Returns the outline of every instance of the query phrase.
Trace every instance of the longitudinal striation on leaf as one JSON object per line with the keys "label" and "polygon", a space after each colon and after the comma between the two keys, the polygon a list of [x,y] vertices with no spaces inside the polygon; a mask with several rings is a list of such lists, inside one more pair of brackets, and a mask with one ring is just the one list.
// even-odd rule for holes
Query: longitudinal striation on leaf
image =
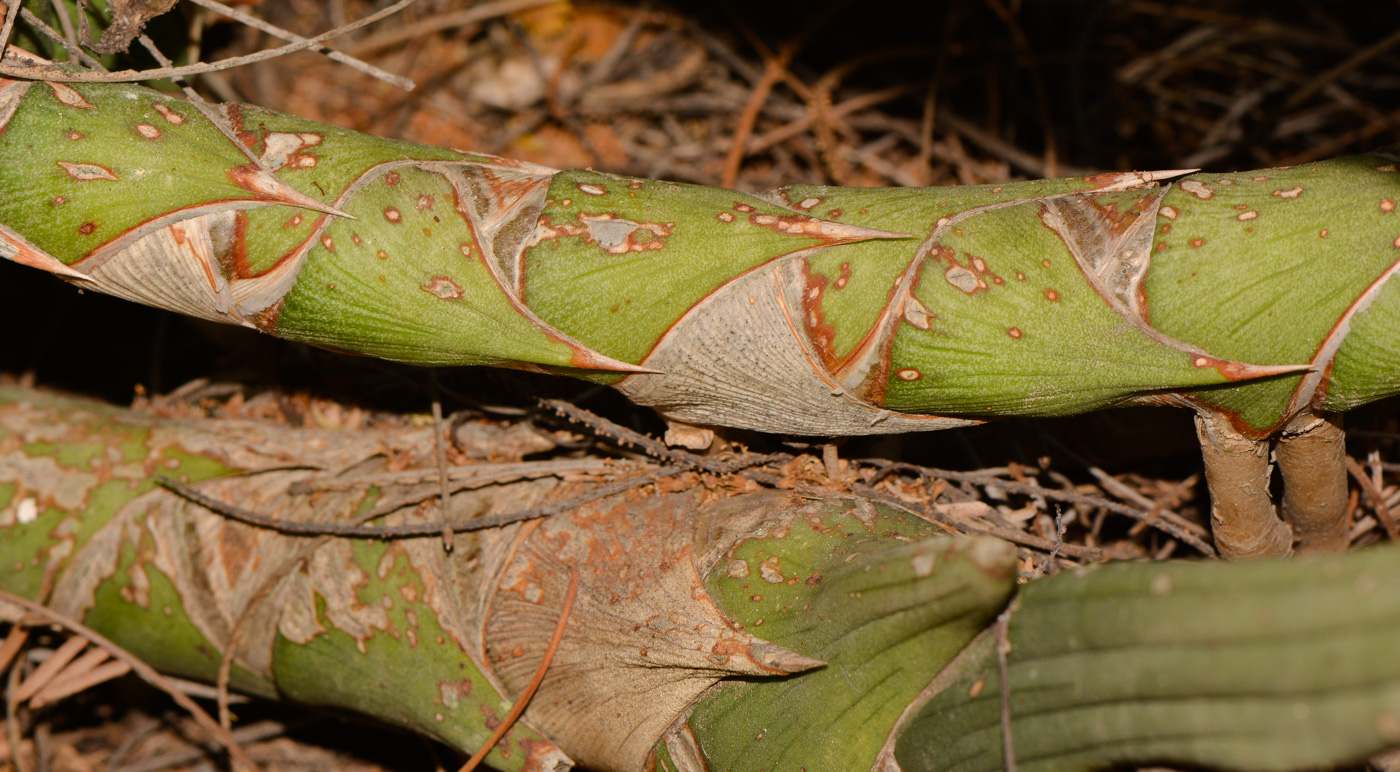
{"label": "longitudinal striation on leaf", "polygon": [[1395,158],[1382,152],[1288,169],[1192,175],[1164,184],[1171,174],[1127,173],[960,188],[856,189],[792,186],[759,197],[717,188],[546,168],[490,156],[376,138],[244,105],[200,106],[137,86],[0,81],[0,254],[97,291],[318,345],[426,365],[491,364],[560,372],[613,384],[636,401],[682,421],[816,435],[908,432],[966,424],[998,415],[1066,415],[1134,400],[1188,402],[1226,414],[1244,435],[1266,437],[1298,413],[1340,410],[1400,391],[1399,298],[1390,279],[1400,262],[1400,185]]}

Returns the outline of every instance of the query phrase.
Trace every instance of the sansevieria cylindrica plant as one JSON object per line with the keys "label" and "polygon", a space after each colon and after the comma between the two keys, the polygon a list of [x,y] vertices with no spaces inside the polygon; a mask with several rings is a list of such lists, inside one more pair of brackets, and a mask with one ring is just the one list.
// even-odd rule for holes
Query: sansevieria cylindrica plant
{"label": "sansevieria cylindrica plant", "polygon": [[[792,186],[756,196],[718,188],[546,168],[499,158],[372,137],[245,105],[201,106],[138,86],[0,80],[0,254],[93,290],[326,347],[430,366],[488,364],[557,372],[609,384],[671,419],[693,424],[826,436],[924,431],[1010,415],[1059,416],[1137,401],[1194,407],[1213,493],[1217,544],[1229,556],[1345,546],[1345,490],[1338,413],[1400,390],[1400,293],[1389,280],[1400,263],[1400,182],[1395,157],[1383,152],[1290,168],[1230,173],[1127,173],[971,187],[862,189]],[[1287,485],[1280,521],[1267,494],[1272,439]]]}

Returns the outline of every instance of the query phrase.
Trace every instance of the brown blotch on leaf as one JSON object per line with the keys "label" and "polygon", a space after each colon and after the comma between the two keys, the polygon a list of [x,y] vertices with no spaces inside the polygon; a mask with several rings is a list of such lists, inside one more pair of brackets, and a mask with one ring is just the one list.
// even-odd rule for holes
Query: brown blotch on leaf
{"label": "brown blotch on leaf", "polygon": [[64,205],[67,201],[65,196],[60,195],[51,200],[52,205],[59,206]]}
{"label": "brown blotch on leaf", "polygon": [[727,223],[731,223],[735,221],[735,216],[730,212],[719,212],[716,216],[719,221]]}
{"label": "brown blotch on leaf", "polygon": [[98,180],[118,181],[118,177],[109,169],[98,164],[82,163],[73,163],[60,161],[56,163],[73,179],[82,182]]}
{"label": "brown blotch on leaf", "polygon": [[386,220],[391,223],[398,224],[402,222],[402,214],[396,207],[386,207],[383,212],[383,215]]}
{"label": "brown blotch on leaf", "polygon": [[81,140],[85,138],[85,135],[79,132],[73,131],[69,131],[65,136],[69,139],[75,141]]}
{"label": "brown blotch on leaf", "polygon": [[1281,189],[1273,191],[1271,195],[1281,199],[1297,199],[1305,190],[1304,186],[1297,186],[1286,190]]}
{"label": "brown blotch on leaf", "polygon": [[161,131],[153,125],[144,123],[134,125],[135,131],[144,138],[151,140],[159,139],[162,135]]}
{"label": "brown blotch on leaf", "polygon": [[397,186],[401,180],[401,175],[396,172],[389,172],[384,178],[386,185],[393,187]]}
{"label": "brown blotch on leaf", "polygon": [[733,208],[736,211],[744,213],[750,213],[754,211],[754,207],[741,202],[735,202]]}
{"label": "brown blotch on leaf", "polygon": [[1242,212],[1235,218],[1239,221],[1248,221],[1257,218],[1259,213],[1256,211],[1251,210]]}
{"label": "brown blotch on leaf", "polygon": [[1016,327],[1012,327],[1007,330],[1008,336],[1014,339],[1019,339],[1023,337],[1023,332]]}
{"label": "brown blotch on leaf", "polygon": [[912,368],[900,369],[896,374],[899,379],[906,381],[914,381],[921,378],[921,371]]}
{"label": "brown blotch on leaf", "polygon": [[303,221],[303,217],[301,213],[296,213],[283,224],[284,229],[292,228],[300,225]]}
{"label": "brown blotch on leaf", "polygon": [[1194,248],[1198,248],[1202,246],[1206,241],[1202,238],[1196,238],[1188,241],[1188,245]]}
{"label": "brown blotch on leaf", "polygon": [[1329,234],[1329,230],[1325,228],[1319,231],[1319,238],[1326,238]]}
{"label": "brown blotch on leaf", "polygon": [[464,293],[461,287],[448,277],[440,276],[431,276],[428,284],[419,287],[424,291],[441,299],[448,300],[461,298]]}
{"label": "brown blotch on leaf", "polygon": [[96,110],[96,106],[84,99],[80,93],[71,87],[61,83],[51,82],[46,82],[56,99],[64,105],[81,109]]}
{"label": "brown blotch on leaf", "polygon": [[577,188],[584,193],[593,196],[604,196],[608,192],[605,186],[585,183],[578,183]]}
{"label": "brown blotch on leaf", "polygon": [[[1214,191],[1208,186],[1198,180],[1187,180],[1178,185],[1182,190],[1202,200],[1207,200],[1213,197]],[[1255,181],[1260,181],[1257,177]]]}
{"label": "brown blotch on leaf", "polygon": [[1179,215],[1179,211],[1173,207],[1169,206],[1164,206],[1159,209],[1158,215],[1164,217],[1169,220],[1175,220]]}
{"label": "brown blotch on leaf", "polygon": [[1052,288],[1047,288],[1044,293],[1045,297],[1049,300],[1055,302],[1059,300],[1060,296],[1058,292]]}
{"label": "brown blotch on leaf", "polygon": [[427,194],[420,194],[415,201],[415,207],[420,211],[428,211],[434,209],[434,196]]}
{"label": "brown blotch on leaf", "polygon": [[840,273],[834,284],[834,289],[843,289],[849,282],[852,272],[849,262],[844,262],[839,267]]}
{"label": "brown blotch on leaf", "polygon": [[97,223],[89,221],[79,225],[78,232],[83,235],[90,235],[98,229]]}
{"label": "brown blotch on leaf", "polygon": [[1395,202],[1390,199],[1382,199],[1379,205],[1380,211],[1388,213],[1394,211],[1396,207]]}
{"label": "brown blotch on leaf", "polygon": [[169,124],[178,126],[183,124],[186,119],[182,114],[163,104],[159,103],[155,103],[153,107]]}
{"label": "brown blotch on leaf", "polygon": [[334,251],[334,243],[332,238],[328,235],[323,235],[321,239],[322,244],[325,249],[332,252]]}

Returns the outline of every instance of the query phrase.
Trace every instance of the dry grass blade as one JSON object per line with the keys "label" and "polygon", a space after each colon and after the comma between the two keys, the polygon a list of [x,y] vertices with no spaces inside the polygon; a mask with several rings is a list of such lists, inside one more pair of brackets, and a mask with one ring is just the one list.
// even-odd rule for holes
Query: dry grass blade
{"label": "dry grass blade", "polygon": [[81,637],[73,637],[64,642],[59,648],[53,651],[52,655],[37,667],[32,674],[21,683],[13,696],[17,703],[27,701],[57,677],[62,669],[87,647],[89,642]]}
{"label": "dry grass blade", "polygon": [[[95,631],[40,604],[14,594],[0,590],[0,600],[19,606],[31,613],[80,637],[74,639],[85,645],[88,641],[104,649],[114,657],[125,663],[143,680],[167,694],[193,717],[198,724],[213,735],[235,760],[249,770],[259,770],[258,765],[251,759],[232,735],[197,704],[154,669]],[[12,694],[10,701],[12,706],[17,703]]]}
{"label": "dry grass blade", "polygon": [[4,672],[8,669],[27,641],[29,633],[29,629],[21,625],[15,625],[0,646],[0,672]]}
{"label": "dry grass blade", "polygon": [[71,676],[65,672],[43,689],[30,700],[30,705],[35,708],[56,702],[110,680],[131,673],[131,666],[125,662],[115,661],[91,668],[82,673]]}

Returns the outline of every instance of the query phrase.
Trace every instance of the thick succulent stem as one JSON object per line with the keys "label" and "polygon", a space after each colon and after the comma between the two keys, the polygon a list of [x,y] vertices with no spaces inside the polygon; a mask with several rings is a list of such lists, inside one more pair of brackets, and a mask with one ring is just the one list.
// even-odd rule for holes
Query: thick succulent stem
{"label": "thick succulent stem", "polygon": [[1008,665],[1010,722],[1004,725],[993,635],[986,634],[967,649],[939,680],[914,704],[890,748],[903,772],[993,772],[1005,768],[1000,739],[1009,728],[1019,772],[1065,772],[1134,766],[1150,759],[1154,765],[1260,770],[1286,770],[1357,762],[1400,742],[1400,664],[1391,647],[1400,630],[1394,593],[1386,591],[1400,581],[1400,555],[1392,548],[1341,557],[1317,555],[1289,562],[1114,564],[1034,582],[1022,588],[1011,623]]}
{"label": "thick succulent stem", "polygon": [[1349,543],[1346,511],[1348,491],[1346,467],[1345,437],[1340,415],[1320,416],[1304,414],[1294,421],[1279,437],[1275,455],[1285,486],[1282,504],[1283,517],[1290,527],[1300,552],[1345,550]]}
{"label": "thick succulent stem", "polygon": [[1268,439],[1258,440],[1245,436],[1233,427],[1228,418],[1216,413],[1203,410],[1196,414],[1196,427],[1201,446],[1207,480],[1211,493],[1211,525],[1217,548],[1226,558],[1282,557],[1291,554],[1293,536],[1288,526],[1277,517],[1270,497],[1269,484],[1271,473]]}

